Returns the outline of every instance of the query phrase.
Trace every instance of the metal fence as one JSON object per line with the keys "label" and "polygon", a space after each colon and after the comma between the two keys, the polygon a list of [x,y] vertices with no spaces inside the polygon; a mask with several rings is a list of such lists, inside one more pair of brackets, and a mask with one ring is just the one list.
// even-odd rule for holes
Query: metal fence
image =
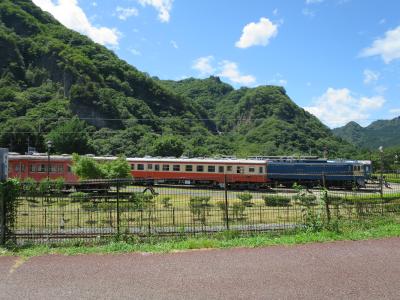
{"label": "metal fence", "polygon": [[23,182],[19,184],[17,200],[13,219],[3,222],[9,230],[8,238],[17,242],[33,241],[44,242],[73,238],[78,239],[99,238],[117,235],[191,235],[231,230],[247,232],[254,231],[288,230],[326,224],[340,220],[356,221],[373,216],[390,215],[400,215],[400,174],[385,174],[386,182],[377,181],[369,184],[366,188],[352,190],[296,187],[292,188],[275,187],[261,190],[235,190],[166,185],[147,186],[133,180],[92,181],[84,182],[77,186],[60,182]]}

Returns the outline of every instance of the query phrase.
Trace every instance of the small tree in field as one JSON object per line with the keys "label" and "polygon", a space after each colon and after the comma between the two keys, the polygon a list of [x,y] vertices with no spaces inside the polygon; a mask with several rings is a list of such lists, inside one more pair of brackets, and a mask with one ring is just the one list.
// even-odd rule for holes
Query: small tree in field
{"label": "small tree in field", "polygon": [[172,203],[169,201],[171,201],[171,197],[163,197],[161,200],[161,202],[163,206],[163,207],[167,209],[172,207]]}
{"label": "small tree in field", "polygon": [[190,210],[194,217],[195,217],[204,225],[206,225],[206,218],[207,212],[211,205],[209,204],[210,198],[211,197],[192,197],[189,202],[189,206]]}
{"label": "small tree in field", "polygon": [[253,203],[251,201],[253,197],[250,193],[245,193],[241,194],[237,197],[240,199],[242,203],[245,207],[249,207],[253,206]]}

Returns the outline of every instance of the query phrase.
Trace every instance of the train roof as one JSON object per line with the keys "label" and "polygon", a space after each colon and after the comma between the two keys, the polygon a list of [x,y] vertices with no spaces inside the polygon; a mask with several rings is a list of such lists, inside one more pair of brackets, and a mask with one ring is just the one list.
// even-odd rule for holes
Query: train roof
{"label": "train roof", "polygon": [[[137,157],[133,158],[127,158],[128,162],[154,162],[185,163],[203,163],[216,164],[220,163],[239,164],[249,164],[264,165],[267,161],[244,159],[222,158],[186,158],[164,157]],[[47,154],[34,154],[28,155],[14,154],[9,155],[9,160],[19,160],[23,159],[34,160],[47,160],[48,158]],[[51,160],[63,160],[68,161],[72,159],[72,155],[68,155],[51,155]],[[97,160],[113,160],[118,157],[112,156],[103,156],[85,155]]]}
{"label": "train roof", "polygon": [[166,157],[168,158],[156,157],[147,157],[143,158],[127,158],[128,161],[133,162],[165,162],[190,163],[194,163],[198,162],[203,163],[208,163],[212,164],[214,163],[218,164],[219,163],[242,164],[252,164],[263,165],[267,162],[266,161],[256,160],[244,159],[210,158],[176,158],[170,157],[172,158]]}
{"label": "train roof", "polygon": [[[337,160],[315,159],[295,159],[286,157],[286,158],[281,157],[279,158],[260,160],[262,159],[238,159],[233,157],[211,158],[191,158],[183,157],[179,158],[171,157],[149,157],[139,157],[127,158],[127,162],[143,162],[154,163],[158,162],[183,163],[200,163],[219,164],[223,163],[236,164],[248,164],[263,165],[267,163],[275,164],[284,163],[299,163],[318,164],[322,163],[335,164],[357,164],[370,165],[372,161],[366,160]],[[9,160],[20,160],[22,159],[47,161],[48,157],[46,153],[39,153],[24,155],[10,152],[9,155]],[[51,155],[52,160],[68,161],[72,159],[72,155],[66,154],[60,155]],[[88,154],[84,156],[104,161],[109,160],[113,160],[117,158],[116,156],[96,156]]]}

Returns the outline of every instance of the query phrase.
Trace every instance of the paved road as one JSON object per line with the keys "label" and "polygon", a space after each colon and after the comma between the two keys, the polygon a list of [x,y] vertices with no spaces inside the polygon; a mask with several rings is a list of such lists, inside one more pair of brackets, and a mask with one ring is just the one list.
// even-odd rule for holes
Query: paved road
{"label": "paved road", "polygon": [[24,262],[18,258],[0,257],[0,299],[7,299],[165,299],[400,299],[400,238],[354,242],[341,242],[284,247],[280,246],[254,249],[205,250],[168,254],[135,254],[113,255],[52,256],[36,257]]}

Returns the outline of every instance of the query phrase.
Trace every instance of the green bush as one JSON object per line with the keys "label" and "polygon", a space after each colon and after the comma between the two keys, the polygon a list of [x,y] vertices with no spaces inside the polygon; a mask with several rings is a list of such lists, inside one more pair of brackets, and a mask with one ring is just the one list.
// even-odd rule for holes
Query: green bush
{"label": "green bush", "polygon": [[245,216],[244,211],[245,213],[246,206],[241,203],[234,203],[232,206],[232,212],[233,216],[236,220],[240,220],[244,219]]}
{"label": "green bush", "polygon": [[111,202],[101,202],[103,203],[99,203],[98,206],[99,210],[102,210],[103,212],[107,212],[111,211],[116,210],[116,204]]}
{"label": "green bush", "polygon": [[263,200],[264,200],[266,206],[276,207],[281,206],[289,206],[291,201],[291,197],[274,195],[269,195],[267,196],[263,196]]}
{"label": "green bush", "polygon": [[211,206],[212,205],[208,202],[210,201],[210,197],[192,197],[189,201],[189,206],[190,210],[194,217],[201,221],[201,222],[204,226],[206,222],[206,217],[208,210]]}
{"label": "green bush", "polygon": [[81,192],[76,192],[72,193],[68,196],[71,198],[71,202],[87,202],[89,199],[89,195],[87,193]]}
{"label": "green bush", "polygon": [[155,207],[154,198],[153,200],[154,196],[151,194],[145,194],[141,192],[135,192],[133,193],[132,193],[128,200],[129,202],[133,204],[134,209],[139,211],[142,210],[149,210]]}
{"label": "green bush", "polygon": [[246,207],[250,207],[254,205],[253,204],[251,201],[253,197],[252,194],[248,193],[244,193],[239,195],[238,194],[238,198],[241,200],[242,204]]}
{"label": "green bush", "polygon": [[167,209],[172,207],[172,203],[169,201],[171,201],[171,197],[163,197],[161,200],[161,202],[163,206],[163,207]]}
{"label": "green bush", "polygon": [[318,204],[317,202],[317,198],[314,194],[302,192],[299,192],[295,197],[295,198],[299,203],[300,205],[308,207],[310,206],[314,206]]}

